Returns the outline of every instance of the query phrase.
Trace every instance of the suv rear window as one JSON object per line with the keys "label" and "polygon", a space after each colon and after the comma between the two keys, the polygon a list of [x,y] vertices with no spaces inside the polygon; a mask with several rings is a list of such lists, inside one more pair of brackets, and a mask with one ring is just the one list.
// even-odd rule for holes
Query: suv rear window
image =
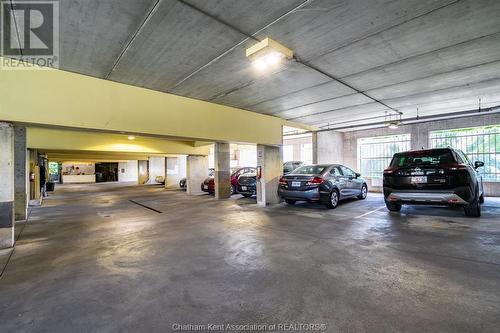
{"label": "suv rear window", "polygon": [[450,150],[425,150],[423,151],[419,151],[395,154],[391,162],[390,167],[406,167],[419,166],[434,165],[456,163]]}

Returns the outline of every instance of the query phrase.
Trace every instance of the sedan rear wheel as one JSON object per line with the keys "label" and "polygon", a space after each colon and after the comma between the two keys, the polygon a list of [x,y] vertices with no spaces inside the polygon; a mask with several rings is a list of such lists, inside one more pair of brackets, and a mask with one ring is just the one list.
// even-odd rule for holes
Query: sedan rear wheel
{"label": "sedan rear wheel", "polygon": [[339,195],[337,191],[335,190],[334,190],[330,193],[329,200],[326,206],[331,209],[335,209],[338,205],[339,201]]}
{"label": "sedan rear wheel", "polygon": [[295,200],[287,199],[285,199],[285,202],[290,205],[293,205],[297,202]]}

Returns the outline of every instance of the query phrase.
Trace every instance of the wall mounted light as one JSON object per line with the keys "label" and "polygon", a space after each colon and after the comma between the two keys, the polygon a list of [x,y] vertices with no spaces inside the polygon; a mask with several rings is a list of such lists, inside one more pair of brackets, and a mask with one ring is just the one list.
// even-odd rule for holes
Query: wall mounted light
{"label": "wall mounted light", "polygon": [[281,44],[275,41],[270,38],[265,38],[265,39],[247,49],[246,50],[246,55],[251,61],[253,66],[257,69],[262,71],[272,67],[275,67],[281,63],[285,60],[289,60],[293,58],[293,51]]}
{"label": "wall mounted light", "polygon": [[128,138],[128,140],[134,140],[137,138],[135,136],[131,135],[129,135]]}

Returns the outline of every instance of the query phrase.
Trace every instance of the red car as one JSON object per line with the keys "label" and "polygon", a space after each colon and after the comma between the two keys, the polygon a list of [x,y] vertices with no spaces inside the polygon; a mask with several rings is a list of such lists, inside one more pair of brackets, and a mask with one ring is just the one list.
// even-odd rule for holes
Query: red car
{"label": "red car", "polygon": [[[231,195],[235,193],[236,193],[236,189],[238,184],[238,177],[243,174],[250,173],[254,173],[256,172],[256,168],[250,167],[243,167],[233,170],[232,169],[231,178]],[[213,176],[208,176],[201,185],[201,190],[208,193],[213,194],[215,191],[215,177]]]}

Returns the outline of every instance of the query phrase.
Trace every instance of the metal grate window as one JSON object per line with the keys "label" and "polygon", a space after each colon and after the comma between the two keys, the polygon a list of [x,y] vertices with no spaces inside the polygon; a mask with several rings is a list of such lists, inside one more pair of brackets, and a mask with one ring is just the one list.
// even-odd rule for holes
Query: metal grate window
{"label": "metal grate window", "polygon": [[459,149],[467,154],[472,163],[476,161],[482,161],[486,164],[480,171],[485,181],[494,182],[500,182],[500,125],[477,127],[434,131],[430,132],[430,144],[432,148],[438,148],[451,147]]}
{"label": "metal grate window", "polygon": [[394,154],[398,152],[406,151],[410,149],[410,134],[402,134],[398,135],[384,136],[376,137],[362,138],[358,139],[358,168],[364,177],[379,178],[383,178],[383,171],[390,163]]}

